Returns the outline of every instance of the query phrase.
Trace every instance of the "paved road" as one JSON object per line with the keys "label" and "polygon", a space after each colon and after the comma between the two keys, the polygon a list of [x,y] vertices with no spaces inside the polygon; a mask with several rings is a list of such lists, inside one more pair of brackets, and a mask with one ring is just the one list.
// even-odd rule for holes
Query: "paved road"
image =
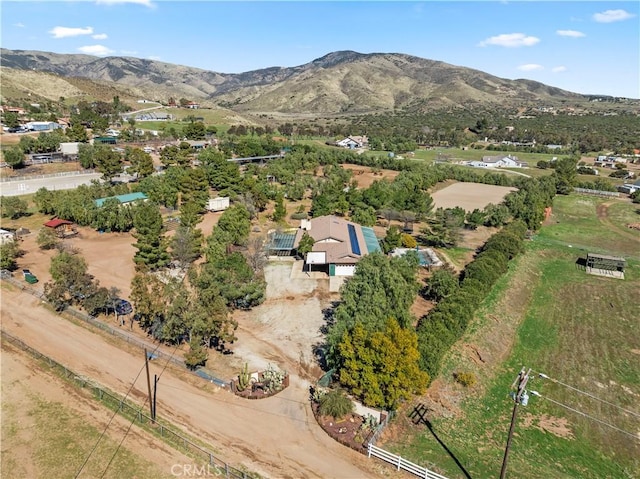
{"label": "paved road", "polygon": [[84,184],[90,184],[92,180],[100,179],[102,175],[99,173],[88,173],[90,174],[67,175],[62,176],[44,177],[4,182],[0,182],[0,193],[4,196],[16,196],[30,194],[37,192],[40,188],[45,187],[50,190],[62,190],[73,189]]}

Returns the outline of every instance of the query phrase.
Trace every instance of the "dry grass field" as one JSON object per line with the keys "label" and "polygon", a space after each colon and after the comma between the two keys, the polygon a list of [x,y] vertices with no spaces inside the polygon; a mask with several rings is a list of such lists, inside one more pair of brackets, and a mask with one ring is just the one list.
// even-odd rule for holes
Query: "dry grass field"
{"label": "dry grass field", "polygon": [[[50,369],[11,345],[3,342],[1,411],[2,415],[2,458],[0,474],[5,479],[72,477],[79,472],[84,461],[88,458],[80,477],[131,478],[170,478],[172,464],[192,464],[192,460],[137,427],[131,429],[121,447],[117,449],[129,426],[129,420],[116,415],[107,429],[106,435],[98,442],[99,437],[113,414],[110,410],[96,403],[86,390],[78,390],[52,373]],[[95,451],[89,456],[90,452],[97,443]]]}

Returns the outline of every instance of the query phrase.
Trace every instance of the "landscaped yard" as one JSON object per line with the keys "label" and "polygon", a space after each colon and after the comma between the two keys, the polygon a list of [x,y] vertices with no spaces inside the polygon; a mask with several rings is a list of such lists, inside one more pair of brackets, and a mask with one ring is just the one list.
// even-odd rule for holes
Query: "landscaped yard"
{"label": "landscaped yard", "polygon": [[[527,407],[520,407],[507,473],[521,477],[631,478],[640,475],[640,407],[640,338],[638,332],[640,277],[640,234],[621,225],[634,216],[637,204],[574,195],[555,198],[553,218],[527,246],[527,252],[515,262],[506,276],[496,286],[465,336],[455,347],[426,396],[420,399],[431,411],[427,414],[433,433],[424,425],[415,425],[406,417],[412,408],[403,411],[388,433],[384,446],[420,464],[434,464],[448,477],[497,477],[501,467],[513,403],[508,396],[512,383],[521,367],[533,368],[528,390],[537,390],[542,397],[532,396]],[[624,280],[587,275],[575,262],[588,251],[624,256],[628,263]],[[476,386],[466,389],[453,380],[453,373],[470,371],[479,379]],[[537,378],[541,371],[557,382]]]}

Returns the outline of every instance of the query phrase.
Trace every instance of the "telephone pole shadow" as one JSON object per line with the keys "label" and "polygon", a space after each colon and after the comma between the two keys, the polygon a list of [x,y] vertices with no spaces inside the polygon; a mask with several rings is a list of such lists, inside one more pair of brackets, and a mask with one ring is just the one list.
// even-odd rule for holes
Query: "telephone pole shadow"
{"label": "telephone pole shadow", "polygon": [[439,437],[435,431],[430,421],[426,417],[428,409],[424,404],[419,403],[410,414],[409,417],[416,426],[422,424],[426,426],[433,436],[455,463],[464,475],[466,479],[472,479],[472,477],[455,455]]}

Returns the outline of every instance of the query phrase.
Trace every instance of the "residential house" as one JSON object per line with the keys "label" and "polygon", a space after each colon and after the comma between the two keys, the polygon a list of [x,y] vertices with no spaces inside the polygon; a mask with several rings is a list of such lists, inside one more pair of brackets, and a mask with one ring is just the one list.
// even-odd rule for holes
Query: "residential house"
{"label": "residential house", "polygon": [[368,138],[365,136],[351,136],[337,142],[337,146],[340,146],[344,148],[355,149],[360,148],[364,148],[368,146]]}
{"label": "residential house", "polygon": [[600,155],[594,162],[594,166],[599,166],[607,168],[615,168],[617,164],[627,164],[627,158],[612,156]]}
{"label": "residential house", "polygon": [[499,155],[497,156],[483,156],[482,161],[472,161],[468,163],[471,166],[481,168],[494,168],[505,167],[516,168],[524,166],[518,159],[517,157],[509,155]]}
{"label": "residential house", "polygon": [[365,227],[336,216],[331,215],[301,221],[301,227],[296,231],[293,248],[297,248],[305,232],[313,238],[314,242],[311,252],[307,253],[305,260],[305,266],[312,270],[328,272],[329,276],[352,276],[359,260],[368,254],[380,251],[380,246],[372,228]]}
{"label": "residential house", "polygon": [[189,109],[199,109],[200,107],[201,106],[197,103],[192,101],[189,101],[189,102],[185,104],[185,107]]}

